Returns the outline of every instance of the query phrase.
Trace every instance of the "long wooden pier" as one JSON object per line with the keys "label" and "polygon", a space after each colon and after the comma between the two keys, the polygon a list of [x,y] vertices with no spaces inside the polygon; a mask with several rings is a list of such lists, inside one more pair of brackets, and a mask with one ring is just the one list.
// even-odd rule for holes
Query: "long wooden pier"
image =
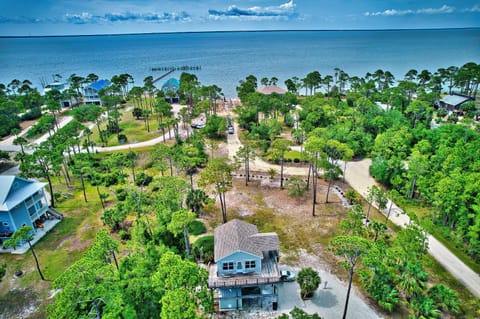
{"label": "long wooden pier", "polygon": [[172,69],[170,70],[159,77],[153,80],[153,83],[155,83],[163,78],[167,76],[175,71],[175,69]]}

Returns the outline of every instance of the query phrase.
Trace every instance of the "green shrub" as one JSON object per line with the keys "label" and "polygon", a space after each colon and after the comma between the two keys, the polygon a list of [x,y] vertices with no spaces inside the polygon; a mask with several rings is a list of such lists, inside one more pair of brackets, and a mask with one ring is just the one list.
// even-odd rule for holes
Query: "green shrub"
{"label": "green shrub", "polygon": [[297,283],[299,284],[301,291],[301,298],[304,299],[311,297],[315,291],[319,286],[321,282],[321,279],[317,272],[313,268],[307,267],[309,268],[304,268],[298,273],[297,278]]}
{"label": "green shrub", "polygon": [[142,186],[140,185],[147,186],[152,182],[153,178],[153,177],[143,172],[140,172],[136,177],[136,182],[135,182],[137,186]]}
{"label": "green shrub", "polygon": [[214,236],[210,235],[199,238],[194,244],[193,243],[192,249],[194,256],[199,260],[204,263],[208,263],[213,262],[214,258]]}
{"label": "green shrub", "polygon": [[117,138],[120,145],[121,144],[125,144],[127,141],[127,136],[124,134],[118,134]]}
{"label": "green shrub", "polygon": [[126,199],[127,193],[125,189],[120,187],[118,188],[117,188],[115,193],[118,200],[120,201],[124,201]]}
{"label": "green shrub", "polygon": [[102,111],[101,107],[96,105],[90,104],[86,104],[77,107],[71,110],[71,112],[73,116],[77,121],[82,122],[88,122],[88,121],[92,122],[94,121],[101,115]]}
{"label": "green shrub", "polygon": [[206,232],[206,228],[204,224],[201,221],[195,220],[188,225],[188,232],[191,234],[196,236],[202,234]]}
{"label": "green shrub", "polygon": [[125,240],[123,241],[129,240],[131,239],[131,235],[128,231],[122,230],[119,231],[119,236],[121,240]]}

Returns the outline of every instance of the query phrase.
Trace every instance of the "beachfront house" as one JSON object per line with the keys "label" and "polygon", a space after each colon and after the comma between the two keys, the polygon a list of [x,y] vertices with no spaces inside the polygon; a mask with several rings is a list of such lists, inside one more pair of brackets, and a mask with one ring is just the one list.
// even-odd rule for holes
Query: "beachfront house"
{"label": "beachfront house", "polygon": [[180,82],[176,79],[175,78],[171,78],[168,80],[162,85],[161,90],[162,90],[167,101],[171,103],[178,103],[179,101],[179,96],[177,92],[180,86]]}
{"label": "beachfront house", "polygon": [[83,88],[84,94],[84,103],[86,104],[90,104],[101,105],[101,100],[99,95],[99,91],[109,86],[110,82],[107,80],[99,80],[95,82],[94,82],[87,86]]}
{"label": "beachfront house", "polygon": [[[57,90],[62,93],[63,93],[69,89],[69,86],[65,83],[55,80],[54,82],[46,85],[43,90],[43,95],[52,90]],[[70,94],[66,95],[62,95],[62,97],[60,101],[61,107],[65,108],[70,107],[72,107],[79,104],[79,99],[76,97]]]}
{"label": "beachfront house", "polygon": [[2,241],[9,238],[13,233],[24,225],[32,227],[35,233],[33,238],[38,238],[37,240],[57,224],[63,216],[48,206],[48,202],[45,190],[47,184],[14,176],[0,176],[0,249]]}
{"label": "beachfront house", "polygon": [[441,108],[445,108],[450,111],[460,111],[461,109],[461,105],[469,101],[470,101],[474,100],[470,97],[461,95],[453,94],[452,95],[448,95],[442,98],[439,103]]}
{"label": "beachfront house", "polygon": [[208,286],[215,291],[215,307],[217,311],[221,311],[241,309],[248,306],[256,306],[266,310],[277,310],[277,285],[280,281],[280,274],[278,269],[279,247],[279,240],[276,233],[259,233],[256,225],[235,219],[216,228],[214,232],[214,257],[215,263],[210,268]]}

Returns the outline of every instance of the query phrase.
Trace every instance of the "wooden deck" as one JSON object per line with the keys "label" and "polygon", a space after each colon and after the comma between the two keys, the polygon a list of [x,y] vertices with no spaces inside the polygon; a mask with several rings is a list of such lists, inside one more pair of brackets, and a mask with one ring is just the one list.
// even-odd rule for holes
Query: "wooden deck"
{"label": "wooden deck", "polygon": [[233,287],[256,286],[258,285],[280,283],[280,273],[275,259],[267,258],[262,259],[262,273],[240,274],[235,275],[218,277],[217,274],[217,266],[218,265],[214,264],[210,267],[209,272],[208,287],[212,289],[216,288]]}

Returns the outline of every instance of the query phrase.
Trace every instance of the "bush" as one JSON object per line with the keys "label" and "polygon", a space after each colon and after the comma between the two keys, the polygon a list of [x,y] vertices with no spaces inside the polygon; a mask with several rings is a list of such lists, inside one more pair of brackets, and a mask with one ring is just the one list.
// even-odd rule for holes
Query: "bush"
{"label": "bush", "polygon": [[210,235],[199,238],[194,244],[193,242],[192,249],[193,253],[196,258],[204,263],[206,263],[213,262],[214,258],[214,236]]}
{"label": "bush", "polygon": [[129,240],[131,239],[131,235],[128,231],[122,230],[119,231],[119,236],[121,240],[125,240],[123,241]]}
{"label": "bush", "polygon": [[0,281],[1,283],[2,279],[6,273],[6,264],[0,264]]}
{"label": "bush", "polygon": [[299,197],[303,195],[306,191],[307,189],[307,185],[305,181],[301,178],[297,177],[292,177],[286,182],[286,186],[289,191],[289,195],[292,197]]}
{"label": "bush", "polygon": [[42,115],[40,107],[34,107],[22,115],[21,118],[22,121],[33,120],[38,118]]}
{"label": "bush", "polygon": [[202,234],[206,232],[206,228],[204,224],[201,221],[195,220],[188,225],[188,232],[191,234],[196,236]]}
{"label": "bush", "polygon": [[306,299],[312,296],[315,291],[319,286],[321,282],[321,279],[317,271],[309,267],[308,268],[304,268],[298,273],[297,278],[297,283],[299,284],[301,291],[301,298]]}
{"label": "bush", "polygon": [[125,144],[127,141],[127,136],[124,134],[118,134],[118,138],[117,136],[119,144]]}
{"label": "bush", "polygon": [[101,115],[102,111],[101,107],[91,104],[86,104],[77,107],[71,110],[71,112],[73,116],[77,121],[82,122],[93,122]]}
{"label": "bush", "polygon": [[31,127],[26,134],[26,138],[32,138],[36,136],[47,132],[48,130],[53,129],[54,125],[55,118],[52,115],[48,114],[44,114],[44,115],[40,117],[36,124]]}
{"label": "bush", "polygon": [[142,172],[137,175],[135,181],[136,179],[136,185],[139,186],[144,185],[142,186],[147,186],[152,182],[153,178],[153,177],[143,172]]}
{"label": "bush", "polygon": [[439,108],[437,112],[437,116],[440,117],[444,117],[448,115],[448,112],[446,108]]}
{"label": "bush", "polygon": [[118,200],[121,201],[125,201],[127,194],[126,190],[124,188],[118,187],[120,188],[117,188],[115,193]]}

